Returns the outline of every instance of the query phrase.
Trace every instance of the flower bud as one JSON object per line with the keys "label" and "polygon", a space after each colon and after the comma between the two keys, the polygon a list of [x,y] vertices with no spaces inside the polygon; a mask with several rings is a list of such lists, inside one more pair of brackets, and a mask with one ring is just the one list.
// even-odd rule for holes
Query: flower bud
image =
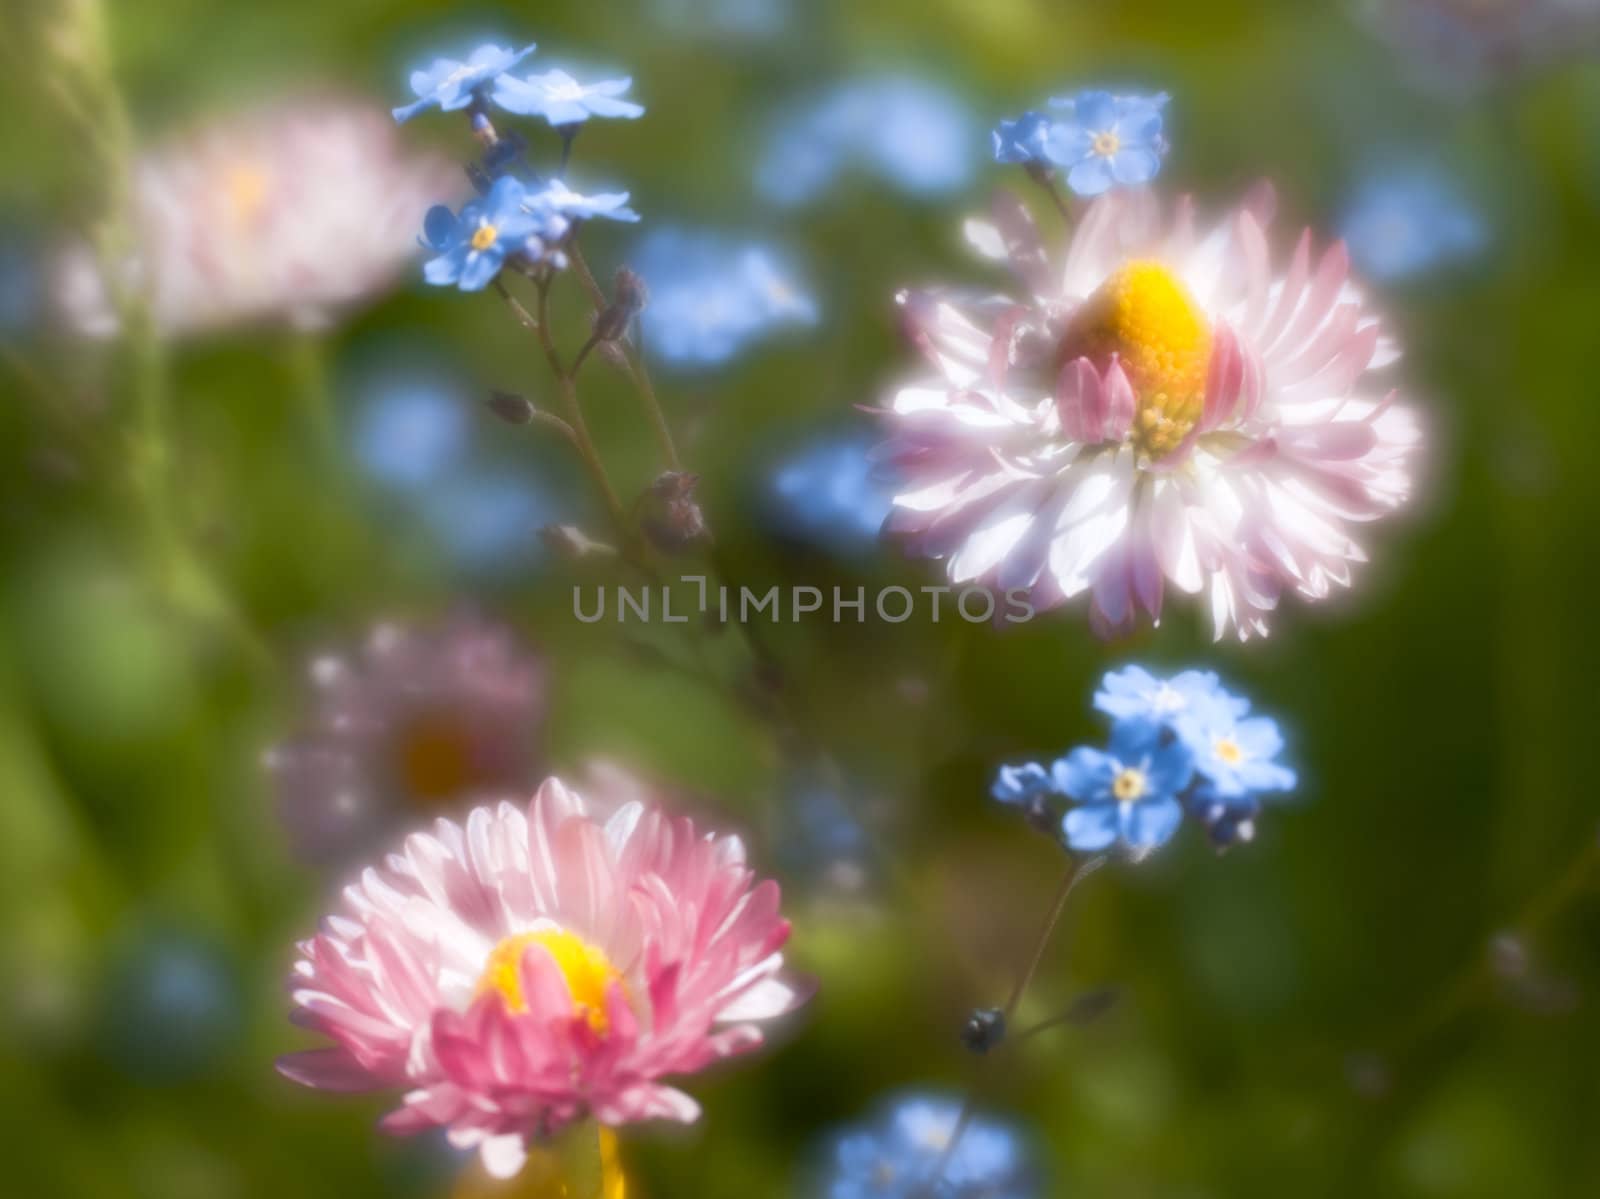
{"label": "flower bud", "polygon": [[595,316],[594,333],[601,342],[616,342],[625,335],[631,323],[647,302],[647,291],[643,280],[627,267],[621,267],[614,277],[612,302]]}
{"label": "flower bud", "polygon": [[532,421],[535,413],[534,405],[522,395],[494,389],[486,402],[486,407],[501,420],[512,425],[526,425]]}
{"label": "flower bud", "polygon": [[961,1032],[962,1045],[971,1052],[981,1055],[989,1053],[1003,1041],[1006,1033],[1006,1022],[1003,1012],[997,1008],[974,1009],[963,1026]]}

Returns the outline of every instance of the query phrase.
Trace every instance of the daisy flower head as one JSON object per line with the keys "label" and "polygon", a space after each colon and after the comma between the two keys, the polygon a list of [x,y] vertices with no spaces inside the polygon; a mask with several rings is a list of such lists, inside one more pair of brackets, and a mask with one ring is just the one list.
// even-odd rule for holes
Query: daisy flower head
{"label": "daisy flower head", "polygon": [[[136,162],[131,193],[133,246],[121,285],[143,288],[158,330],[172,338],[255,324],[325,328],[344,312],[394,286],[416,255],[412,231],[430,204],[465,190],[459,170],[442,158],[403,150],[398,133],[378,108],[334,96],[301,95],[214,119],[143,154]],[[56,306],[70,329],[92,337],[113,335],[119,323],[104,266],[86,246],[73,245],[61,252],[53,278]]]}
{"label": "daisy flower head", "polygon": [[501,627],[462,614],[435,628],[387,623],[377,626],[357,653],[322,655],[311,662],[309,707],[301,727],[267,752],[264,762],[275,790],[281,819],[297,858],[316,864],[344,862],[423,815],[482,798],[524,793],[538,777],[535,746],[547,706],[543,664]]}
{"label": "daisy flower head", "polygon": [[456,111],[481,102],[486,91],[506,72],[511,70],[534,52],[536,45],[531,43],[519,50],[486,43],[473,50],[465,60],[437,58],[428,69],[412,72],[410,86],[416,97],[415,102],[393,109],[394,120],[402,123],[431,108],[447,111]]}
{"label": "daisy flower head", "polygon": [[301,949],[291,982],[296,1021],[332,1039],[332,1046],[289,1055],[278,1066],[288,1078],[312,1087],[338,1091],[403,1090],[402,1103],[382,1121],[385,1132],[408,1135],[443,1126],[457,1149],[476,1149],[491,1176],[512,1177],[541,1142],[582,1120],[612,1128],[653,1118],[693,1122],[700,1107],[664,1077],[691,1074],[763,1044],[763,1024],[796,1008],[803,996],[781,973],[789,925],[780,915],[777,884],[755,881],[738,838],[701,833],[691,821],[633,801],[603,819],[557,779],[549,779],[525,808],[509,803],[475,809],[463,825],[441,819],[346,889],[343,905]]}
{"label": "daisy flower head", "polygon": [[1351,274],[1342,243],[1316,254],[1308,232],[1277,273],[1267,232],[1276,203],[1264,186],[1215,229],[1201,233],[1187,199],[1168,216],[1149,189],[1112,191],[1090,204],[1061,255],[1048,253],[1021,201],[1001,194],[988,221],[969,221],[967,235],[979,252],[1013,266],[1021,296],[968,299],[942,292],[907,291],[898,296],[905,327],[932,370],[894,395],[881,416],[889,438],[878,453],[902,481],[887,528],[913,554],[942,560],[952,582],[1024,591],[1040,612],[1086,594],[1093,626],[1103,637],[1131,631],[1143,615],[1159,623],[1169,588],[1204,598],[1216,638],[1263,636],[1283,594],[1318,600],[1351,583],[1353,567],[1367,557],[1352,528],[1383,517],[1407,501],[1421,431],[1382,373],[1399,355]]}
{"label": "daisy flower head", "polygon": [[622,98],[630,90],[632,79],[627,77],[584,84],[564,70],[557,68],[541,74],[531,74],[525,78],[503,75],[495,81],[493,97],[496,105],[504,110],[518,115],[542,117],[554,128],[568,128],[582,124],[592,117],[634,119],[644,114],[644,106]]}
{"label": "daisy flower head", "polygon": [[[835,1145],[826,1199],[918,1199],[930,1195],[942,1199],[1035,1199],[1041,1193],[1035,1167],[1022,1136],[1013,1126],[981,1113],[970,1121],[954,1151],[945,1156],[960,1116],[961,1102],[945,1096],[914,1093],[895,1099],[871,1122],[842,1134]],[[939,1172],[938,1182],[930,1189],[935,1171]]]}

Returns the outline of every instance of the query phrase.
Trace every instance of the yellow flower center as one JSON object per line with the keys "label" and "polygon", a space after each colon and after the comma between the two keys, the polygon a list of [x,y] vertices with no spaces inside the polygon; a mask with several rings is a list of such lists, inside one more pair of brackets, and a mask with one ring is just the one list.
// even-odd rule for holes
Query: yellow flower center
{"label": "yellow flower center", "polygon": [[1164,264],[1153,260],[1134,260],[1111,274],[1071,317],[1059,347],[1058,366],[1085,356],[1103,371],[1116,354],[1138,400],[1131,437],[1136,446],[1155,458],[1173,451],[1191,431],[1202,413],[1210,361],[1212,336],[1208,322],[1182,282]]}
{"label": "yellow flower center", "polygon": [[265,172],[251,163],[237,163],[226,172],[223,181],[223,192],[228,213],[237,225],[246,226],[254,223],[266,206],[269,179]]}
{"label": "yellow flower center", "polygon": [[494,245],[498,236],[498,230],[493,224],[483,223],[475,230],[470,241],[471,249],[478,251],[485,251]]}
{"label": "yellow flower center", "polygon": [[1112,793],[1119,802],[1130,802],[1141,798],[1147,791],[1147,780],[1145,775],[1140,769],[1129,767],[1121,770],[1114,778],[1112,784]]}
{"label": "yellow flower center", "polygon": [[610,1029],[605,1007],[605,997],[611,982],[622,977],[603,951],[567,930],[553,928],[508,936],[500,941],[491,952],[477,987],[480,996],[492,990],[502,994],[509,1011],[523,1013],[529,1010],[522,986],[521,965],[524,953],[530,945],[538,944],[548,952],[561,972],[573,1001],[582,1010],[594,1032],[604,1035]]}
{"label": "yellow flower center", "polygon": [[1095,135],[1092,145],[1092,152],[1096,155],[1108,158],[1115,156],[1120,149],[1120,139],[1117,133],[1107,129]]}
{"label": "yellow flower center", "polygon": [[442,803],[460,795],[475,785],[491,782],[491,773],[480,764],[476,738],[466,722],[449,713],[433,713],[421,716],[402,729],[396,744],[397,769],[409,797],[423,806]]}
{"label": "yellow flower center", "polygon": [[1215,754],[1221,761],[1229,765],[1236,765],[1243,761],[1245,755],[1238,743],[1231,738],[1224,737],[1217,740],[1214,745]]}

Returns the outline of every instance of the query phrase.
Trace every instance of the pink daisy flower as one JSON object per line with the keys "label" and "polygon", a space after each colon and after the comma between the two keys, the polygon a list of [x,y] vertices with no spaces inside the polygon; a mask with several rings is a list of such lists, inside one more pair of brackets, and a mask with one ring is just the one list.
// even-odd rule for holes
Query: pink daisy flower
{"label": "pink daisy flower", "polygon": [[[417,256],[416,232],[428,207],[460,194],[466,187],[458,168],[440,157],[406,151],[388,112],[355,99],[310,94],[291,96],[247,112],[219,117],[142,155],[135,166],[130,217],[136,244],[126,267],[128,283],[147,291],[153,319],[164,335],[187,336],[240,325],[279,324],[315,330],[333,324],[346,311],[391,288]],[[54,298],[70,328],[87,336],[110,336],[119,322],[100,264],[87,246],[66,247],[57,264]]]}
{"label": "pink daisy flower", "polygon": [[474,809],[463,827],[442,819],[344,891],[345,910],[302,946],[292,979],[296,1022],[330,1036],[336,1044],[283,1058],[280,1072],[308,1086],[341,1092],[404,1087],[403,1104],[382,1121],[385,1131],[404,1135],[443,1125],[457,1148],[477,1148],[489,1173],[508,1178],[520,1169],[531,1146],[582,1118],[610,1127],[655,1118],[693,1122],[700,1110],[692,1098],[662,1081],[665,1076],[689,1074],[763,1044],[761,1024],[793,1009],[803,997],[780,973],[790,925],[779,914],[779,887],[772,881],[755,883],[739,839],[698,833],[691,821],[629,802],[602,823],[557,779],[543,783],[526,812],[510,804]]}
{"label": "pink daisy flower", "polygon": [[544,664],[507,629],[462,612],[433,627],[380,623],[356,652],[318,655],[310,664],[311,692],[301,727],[266,752],[263,762],[276,792],[278,811],[296,857],[321,866],[363,858],[374,845],[417,823],[418,816],[528,792],[542,775],[536,749],[547,706]]}
{"label": "pink daisy flower", "polygon": [[1421,430],[1412,412],[1397,403],[1381,372],[1399,356],[1350,275],[1342,243],[1315,254],[1309,232],[1300,238],[1285,272],[1275,277],[1266,232],[1275,204],[1264,185],[1229,220],[1202,236],[1186,199],[1166,221],[1149,191],[1113,192],[1090,205],[1059,260],[1048,254],[1021,202],[1002,194],[989,222],[969,221],[967,235],[981,254],[1010,262],[1027,295],[965,301],[939,293],[905,292],[899,298],[910,334],[935,369],[932,377],[900,390],[881,414],[890,437],[879,453],[900,480],[887,528],[914,554],[944,560],[951,582],[1022,592],[1041,610],[1087,594],[1092,624],[1103,636],[1130,630],[1142,614],[1159,623],[1169,586],[1207,602],[1218,639],[1231,628],[1241,640],[1267,633],[1268,618],[1286,592],[1315,601],[1350,583],[1352,566],[1366,559],[1352,526],[1384,516],[1407,500]]}

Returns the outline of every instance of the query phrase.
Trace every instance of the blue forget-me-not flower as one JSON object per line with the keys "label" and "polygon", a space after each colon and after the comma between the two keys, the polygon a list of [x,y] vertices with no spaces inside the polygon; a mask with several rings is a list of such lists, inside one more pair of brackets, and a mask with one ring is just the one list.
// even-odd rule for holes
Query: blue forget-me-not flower
{"label": "blue forget-me-not flower", "polygon": [[1292,790],[1298,781],[1295,772],[1278,760],[1285,743],[1274,720],[1250,713],[1250,701],[1227,691],[1212,671],[1188,670],[1163,678],[1135,664],[1106,673],[1094,697],[1094,707],[1114,719],[1109,748],[1077,748],[1047,768],[1036,761],[1002,765],[990,791],[997,801],[1021,809],[1034,826],[1059,829],[1060,838],[1073,850],[1092,852],[1120,846],[1137,858],[1169,840],[1187,813],[1195,817],[1218,848],[1251,838],[1263,796]]}
{"label": "blue forget-me-not flower", "polygon": [[1053,764],[1052,773],[1057,790],[1077,803],[1063,816],[1062,827],[1066,843],[1075,850],[1094,853],[1119,844],[1140,855],[1167,843],[1182,822],[1183,809],[1179,797],[1194,777],[1195,761],[1191,748],[1153,720],[1129,719],[1115,724],[1107,751],[1082,746]]}
{"label": "blue forget-me-not flower", "polygon": [[816,322],[817,306],[797,282],[789,266],[775,249],[759,242],[738,240],[716,233],[662,227],[647,235],[638,245],[632,259],[633,268],[648,286],[650,301],[641,316],[648,348],[669,363],[681,366],[701,366],[725,362],[776,327]]}
{"label": "blue forget-me-not flower", "polygon": [[431,209],[425,218],[423,242],[438,255],[424,265],[424,278],[432,285],[457,286],[464,291],[482,290],[498,275],[509,255],[524,253],[537,259],[545,249],[543,237],[565,231],[553,227],[548,215],[534,213],[525,206],[529,197],[524,185],[513,176],[503,176],[496,180],[487,195],[464,206],[458,216],[442,205]]}
{"label": "blue forget-me-not flower", "polygon": [[[910,1199],[931,1194],[942,1199],[1034,1199],[1039,1191],[1029,1153],[1019,1132],[1001,1121],[981,1115],[971,1121],[952,1154],[944,1157],[960,1115],[960,1101],[942,1096],[911,1094],[894,1101],[873,1124],[846,1133],[837,1141],[827,1199]],[[939,1185],[929,1191],[930,1179],[944,1158]]]}
{"label": "blue forget-me-not flower", "polygon": [[1490,238],[1483,215],[1467,196],[1458,180],[1440,168],[1415,163],[1374,170],[1363,179],[1345,210],[1340,227],[1357,268],[1372,278],[1389,282],[1413,278],[1472,259],[1486,247]]}
{"label": "blue forget-me-not flower", "polygon": [[892,491],[872,456],[873,442],[861,433],[835,428],[805,439],[779,460],[770,473],[764,506],[778,535],[842,556],[857,553],[876,545],[881,526],[891,510]]}
{"label": "blue forget-me-not flower", "polygon": [[1118,186],[1137,186],[1150,182],[1158,173],[1168,146],[1162,130],[1168,95],[1114,95],[1106,91],[1086,90],[1072,96],[1052,98],[1049,102],[1055,116],[1029,111],[1015,119],[1002,121],[993,133],[994,156],[1001,163],[1046,162],[1062,169],[1068,187],[1079,196],[1093,197]]}
{"label": "blue forget-me-not flower", "polygon": [[430,108],[451,111],[462,109],[481,99],[488,87],[534,52],[535,43],[516,50],[490,43],[479,46],[464,60],[437,58],[428,69],[413,72],[409,83],[417,98],[414,102],[394,109],[393,116],[401,123]]}
{"label": "blue forget-me-not flower", "polygon": [[631,77],[583,84],[567,72],[558,68],[521,79],[506,74],[495,82],[494,102],[504,110],[521,115],[542,117],[557,128],[581,124],[592,117],[633,119],[645,112],[644,106],[621,98],[631,88]]}

